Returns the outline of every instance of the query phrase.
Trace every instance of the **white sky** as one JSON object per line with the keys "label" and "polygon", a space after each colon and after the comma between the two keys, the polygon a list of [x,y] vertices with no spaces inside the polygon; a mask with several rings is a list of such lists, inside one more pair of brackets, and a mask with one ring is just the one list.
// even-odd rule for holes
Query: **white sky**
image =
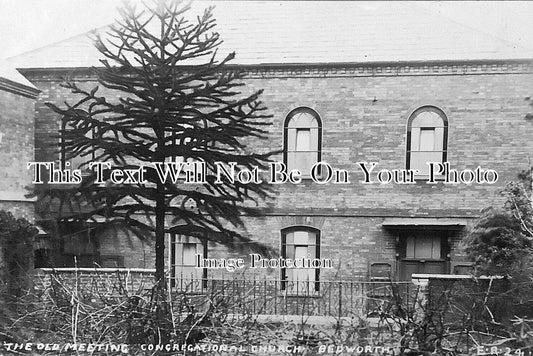
{"label": "white sky", "polygon": [[[116,7],[121,4],[121,0],[0,0],[0,59],[12,56],[84,33],[92,29],[110,24],[116,16]],[[525,47],[533,49],[533,1],[434,1],[430,2],[413,2],[417,6],[423,6],[439,14],[476,29],[519,44]],[[220,1],[219,6],[224,4]]]}

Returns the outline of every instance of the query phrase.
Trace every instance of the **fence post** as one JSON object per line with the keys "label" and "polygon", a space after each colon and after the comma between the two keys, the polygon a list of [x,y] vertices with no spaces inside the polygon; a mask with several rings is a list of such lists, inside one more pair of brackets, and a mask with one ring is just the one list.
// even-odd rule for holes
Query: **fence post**
{"label": "fence post", "polygon": [[266,276],[264,276],[264,288],[262,293],[263,297],[263,301],[262,306],[263,313],[268,314],[267,305],[267,298],[268,300],[267,293],[267,283]]}
{"label": "fence post", "polygon": [[253,315],[256,315],[256,293],[257,283],[256,276],[254,273],[253,282]]}
{"label": "fence post", "polygon": [[419,321],[425,319],[426,307],[428,301],[429,287],[429,279],[427,278],[412,277],[412,283],[416,285],[417,287],[416,295],[414,301],[414,313]]}
{"label": "fence post", "polygon": [[339,281],[339,309],[338,313],[339,319],[342,315],[342,281]]}

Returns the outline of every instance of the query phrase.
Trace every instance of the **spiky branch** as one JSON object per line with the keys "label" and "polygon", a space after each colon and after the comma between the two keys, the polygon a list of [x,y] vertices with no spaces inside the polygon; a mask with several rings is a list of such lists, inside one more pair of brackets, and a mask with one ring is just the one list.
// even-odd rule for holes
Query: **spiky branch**
{"label": "spiky branch", "polygon": [[[244,141],[267,138],[268,113],[259,99],[261,91],[246,95],[241,94],[243,74],[226,66],[235,54],[229,54],[221,60],[217,59],[217,49],[221,42],[220,36],[214,30],[215,22],[210,8],[194,20],[188,18],[188,9],[175,2],[159,2],[154,9],[146,7],[141,11],[126,6],[121,12],[122,18],[105,36],[97,36],[94,44],[105,58],[102,62],[103,68],[92,68],[100,85],[90,89],[69,81],[63,85],[81,98],[75,103],[60,107],[52,103],[47,104],[62,117],[64,128],[60,133],[67,160],[76,157],[88,158],[82,168],[87,168],[90,156],[101,162],[112,162],[113,168],[130,169],[145,167],[144,182],[125,185],[97,183],[94,170],[77,186],[58,189],[50,186],[42,192],[49,199],[67,203],[59,214],[59,220],[70,220],[102,222],[122,225],[140,235],[152,235],[156,242],[156,277],[164,289],[164,236],[168,233],[191,235],[233,247],[246,247],[269,253],[268,249],[239,232],[243,225],[242,216],[258,214],[258,201],[268,196],[268,188],[263,184],[244,184],[239,182],[216,184],[215,162],[234,162],[242,168],[265,167],[272,152],[250,153]],[[189,185],[161,181],[151,163],[171,161],[176,158],[205,162],[207,173],[204,185]]]}

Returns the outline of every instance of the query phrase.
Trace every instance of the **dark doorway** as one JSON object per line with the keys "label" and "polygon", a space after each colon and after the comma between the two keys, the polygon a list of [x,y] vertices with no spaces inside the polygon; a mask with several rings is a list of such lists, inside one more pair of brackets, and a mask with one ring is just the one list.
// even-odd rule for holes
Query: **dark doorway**
{"label": "dark doorway", "polygon": [[416,273],[421,274],[445,274],[449,273],[449,246],[447,232],[436,230],[408,230],[400,234],[398,249],[399,255],[399,275],[401,280],[410,280],[412,275]]}

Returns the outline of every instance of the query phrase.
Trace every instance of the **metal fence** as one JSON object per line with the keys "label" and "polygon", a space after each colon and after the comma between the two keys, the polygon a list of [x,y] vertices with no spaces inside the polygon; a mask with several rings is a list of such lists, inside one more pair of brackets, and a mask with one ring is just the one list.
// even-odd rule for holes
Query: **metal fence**
{"label": "metal fence", "polygon": [[267,279],[209,279],[177,278],[170,283],[173,296],[177,299],[186,298],[191,305],[200,310],[212,305],[225,308],[229,313],[260,315],[318,315],[340,317],[350,317],[376,315],[400,306],[406,310],[411,309],[417,292],[416,286],[409,282],[403,282],[381,281],[377,282],[361,281],[332,281],[310,282],[296,282]]}
{"label": "metal fence", "polygon": [[[351,317],[375,315],[400,307],[404,310],[411,310],[419,289],[411,282],[398,282],[386,280],[374,281],[349,280],[345,281],[316,281],[295,282],[249,276],[229,279],[201,278],[180,276],[169,280],[169,290],[172,301],[178,309],[183,311],[188,307],[200,312],[212,307],[223,309],[226,313],[256,315],[293,315],[316,316]],[[57,269],[41,269],[34,277],[34,288],[43,292],[50,291],[59,283],[66,289],[76,288],[89,299],[96,295],[103,295],[107,297],[130,297],[136,295],[149,296],[154,283],[153,270],[86,268],[59,268]]]}

